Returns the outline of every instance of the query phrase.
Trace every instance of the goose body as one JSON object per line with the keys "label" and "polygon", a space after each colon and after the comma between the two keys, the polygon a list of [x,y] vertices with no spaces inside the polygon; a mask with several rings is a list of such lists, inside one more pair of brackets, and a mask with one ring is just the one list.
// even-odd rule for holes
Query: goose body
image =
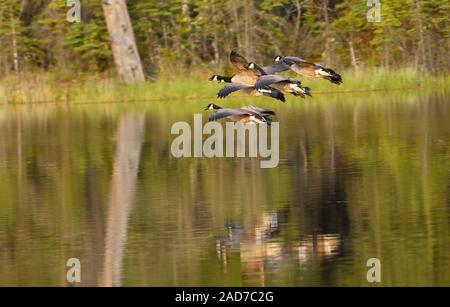
{"label": "goose body", "polygon": [[248,66],[249,69],[258,71],[260,72],[260,76],[254,86],[258,90],[265,88],[269,86],[280,91],[284,91],[290,93],[295,96],[299,96],[303,98],[307,95],[312,97],[311,93],[310,88],[302,85],[300,81],[272,74],[265,74],[264,69],[254,63],[249,63]]}
{"label": "goose body", "polygon": [[269,97],[274,98],[283,102],[285,102],[285,98],[282,92],[275,88],[267,86],[257,89],[253,86],[248,86],[244,84],[238,83],[229,83],[219,90],[217,94],[218,98],[225,98],[230,94],[237,91],[241,91],[252,96],[265,96]]}
{"label": "goose body", "polygon": [[245,124],[254,123],[271,125],[270,115],[274,115],[276,114],[272,111],[252,106],[244,106],[240,108],[235,109],[229,108],[223,108],[211,103],[204,110],[214,110],[213,114],[209,116],[208,121],[215,121],[224,118],[228,118],[233,121],[238,122]]}
{"label": "goose body", "polygon": [[257,89],[254,86],[261,75],[266,73],[257,70],[248,68],[249,62],[242,56],[235,51],[231,51],[230,56],[230,61],[236,69],[238,71],[232,76],[226,76],[214,75],[208,79],[211,81],[216,81],[220,83],[229,83],[220,90],[217,95],[220,98],[225,98],[230,94],[237,91],[241,91],[252,96],[266,96],[285,102],[285,98],[283,94],[280,90],[273,87],[265,86],[267,87],[261,87]]}
{"label": "goose body", "polygon": [[[300,58],[291,56],[276,56],[275,61],[277,64],[273,66],[274,71],[277,72],[282,71],[286,68],[290,69],[295,72],[306,77],[313,78],[322,78],[327,80],[333,83],[338,85],[343,83],[342,77],[332,69],[323,65],[306,61]],[[285,68],[282,67],[285,66]]]}

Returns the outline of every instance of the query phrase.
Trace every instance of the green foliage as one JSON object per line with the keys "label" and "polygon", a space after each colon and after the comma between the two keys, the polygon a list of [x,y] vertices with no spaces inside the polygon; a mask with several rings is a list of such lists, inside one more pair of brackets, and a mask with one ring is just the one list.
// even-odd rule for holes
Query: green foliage
{"label": "green foliage", "polygon": [[90,69],[104,70],[108,65],[111,54],[108,44],[103,38],[105,37],[104,29],[100,28],[95,22],[91,21],[86,23],[75,24],[71,26],[64,39],[64,45],[73,51],[84,65],[88,64]]}
{"label": "green foliage", "polygon": [[[190,69],[209,69],[212,62],[217,70],[226,70],[229,66],[227,57],[230,49],[237,49],[253,60],[268,64],[273,54],[289,54],[319,62],[325,62],[339,69],[352,65],[350,46],[354,48],[353,55],[358,67],[377,67],[396,68],[400,65],[435,72],[444,72],[450,69],[450,4],[444,0],[433,1],[395,0],[381,2],[381,22],[368,23],[366,16],[368,8],[366,1],[356,0],[337,1],[263,0],[259,1],[183,0],[151,1],[128,0],[127,4],[138,48],[146,75],[155,80],[158,76],[184,72]],[[82,23],[69,23],[66,18],[68,8],[65,0],[12,1],[0,0],[0,76],[7,75],[13,68],[12,42],[15,35],[21,70],[50,70],[54,68],[68,72],[92,71],[97,72],[112,68],[113,64],[101,1],[81,1]],[[15,27],[16,35],[12,33],[12,23]]]}

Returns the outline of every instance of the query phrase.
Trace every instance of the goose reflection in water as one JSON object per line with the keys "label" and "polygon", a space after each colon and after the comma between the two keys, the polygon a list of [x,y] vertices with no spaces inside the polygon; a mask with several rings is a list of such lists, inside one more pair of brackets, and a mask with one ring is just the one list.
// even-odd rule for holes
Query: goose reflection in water
{"label": "goose reflection in water", "polygon": [[342,245],[342,240],[340,234],[314,234],[306,236],[297,242],[293,249],[297,257],[299,264],[301,268],[306,266],[309,262],[315,259],[323,259],[330,258],[334,256],[338,255],[340,249]]}
{"label": "goose reflection in water", "polygon": [[283,254],[282,249],[281,242],[277,242],[272,240],[279,231],[278,213],[263,213],[263,215],[254,223],[247,227],[241,228],[232,223],[226,223],[227,233],[227,237],[220,237],[216,239],[216,250],[218,259],[222,262],[223,271],[227,272],[228,257],[228,252],[238,252],[240,255],[240,260],[242,268],[243,284],[250,284],[265,285],[265,266],[269,263],[276,263],[280,261]]}
{"label": "goose reflection in water", "polygon": [[227,271],[229,254],[234,252],[239,254],[242,272],[242,279],[243,285],[252,285],[267,286],[266,276],[268,272],[281,268],[286,261],[291,260],[295,260],[301,270],[306,270],[309,264],[317,260],[329,260],[338,255],[343,247],[341,235],[337,233],[317,233],[306,235],[288,244],[284,239],[278,236],[280,229],[279,217],[277,213],[264,213],[257,221],[249,226],[241,228],[232,223],[228,223],[225,225],[227,229],[227,236],[219,237],[216,240],[216,249],[217,257],[221,264],[225,274]]}

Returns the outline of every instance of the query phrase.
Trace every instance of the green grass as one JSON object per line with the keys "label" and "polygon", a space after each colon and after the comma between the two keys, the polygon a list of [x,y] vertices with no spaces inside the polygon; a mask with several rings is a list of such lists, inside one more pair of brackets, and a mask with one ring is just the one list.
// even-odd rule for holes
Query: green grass
{"label": "green grass", "polygon": [[[188,76],[182,75],[177,77],[167,78],[162,77],[155,82],[146,82],[130,85],[123,84],[113,77],[96,74],[92,75],[77,75],[76,80],[67,76],[61,77],[56,73],[32,74],[22,74],[19,82],[15,77],[3,78],[0,83],[0,104],[55,102],[56,103],[81,103],[98,102],[145,101],[150,100],[161,101],[170,100],[213,99],[222,85],[208,81],[209,73],[194,72]],[[381,69],[373,69],[358,72],[350,71],[341,73],[344,80],[343,85],[337,86],[323,79],[310,79],[294,74],[286,74],[292,77],[301,80],[304,85],[309,86],[312,90],[313,96],[330,95],[341,93],[346,93],[394,90],[418,90],[423,91],[450,90],[450,74],[435,75],[415,72],[409,69],[404,69],[397,71],[389,71]],[[229,97],[238,98],[246,96],[240,93],[236,93]]]}

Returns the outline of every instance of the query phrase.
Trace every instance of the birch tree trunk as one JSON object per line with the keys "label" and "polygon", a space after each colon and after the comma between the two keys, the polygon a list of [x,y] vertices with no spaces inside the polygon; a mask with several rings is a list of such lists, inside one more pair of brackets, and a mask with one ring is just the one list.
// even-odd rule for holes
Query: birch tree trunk
{"label": "birch tree trunk", "polygon": [[331,47],[330,40],[330,27],[328,9],[328,0],[324,0],[323,2],[323,6],[325,25],[325,44],[324,57],[326,67],[331,65],[330,56],[330,45]]}
{"label": "birch tree trunk", "polygon": [[19,75],[19,60],[17,42],[17,38],[16,23],[14,15],[13,4],[12,0],[11,2],[10,0],[10,12],[11,32],[12,45],[13,61],[13,65],[16,75]]}
{"label": "birch tree trunk", "polygon": [[348,42],[350,55],[351,59],[351,60],[352,65],[355,71],[356,69],[357,71],[358,67],[357,61],[353,44],[353,42],[352,37]]}
{"label": "birch tree trunk", "polygon": [[121,78],[128,83],[138,82],[144,80],[144,75],[141,62],[137,48],[134,35],[125,0],[103,0],[102,3],[106,22],[110,37],[111,45],[116,68],[119,76]]}
{"label": "birch tree trunk", "polygon": [[419,69],[420,70],[426,70],[427,68],[427,62],[425,46],[424,32],[421,14],[422,14],[421,9],[420,1],[416,0],[415,1],[416,25],[419,39],[418,44],[418,55],[417,53],[418,61],[415,63],[418,63]]}
{"label": "birch tree trunk", "polygon": [[244,21],[245,53],[246,57],[251,61],[255,60],[254,59],[254,49],[252,33],[253,33],[253,25],[254,11],[253,0],[246,0],[244,6]]}
{"label": "birch tree trunk", "polygon": [[220,58],[219,47],[220,45],[218,32],[217,25],[218,24],[217,19],[216,12],[216,8],[214,3],[211,3],[210,10],[211,13],[213,17],[213,33],[214,39],[212,45],[214,53],[214,60],[215,64],[221,67],[220,62]]}
{"label": "birch tree trunk", "polygon": [[301,24],[302,4],[299,0],[296,0],[295,3],[296,11],[295,24],[294,29],[295,27],[294,34],[294,38],[292,41],[292,49],[294,53],[298,53],[298,45],[300,29]]}

